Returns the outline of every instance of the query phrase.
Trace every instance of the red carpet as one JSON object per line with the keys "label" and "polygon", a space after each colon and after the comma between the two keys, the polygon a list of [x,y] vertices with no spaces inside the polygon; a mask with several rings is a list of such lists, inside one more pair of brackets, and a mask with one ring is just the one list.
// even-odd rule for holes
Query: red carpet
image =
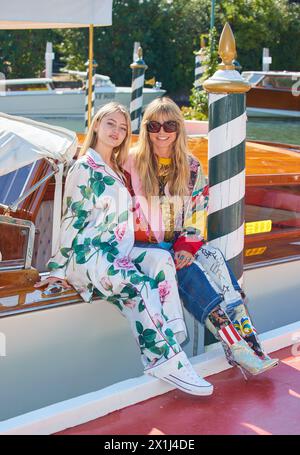
{"label": "red carpet", "polygon": [[300,350],[297,356],[292,356],[291,347],[272,353],[272,357],[279,357],[281,361],[280,365],[274,369],[245,381],[237,368],[233,368],[208,378],[215,388],[213,396],[207,397],[195,397],[176,390],[123,409],[89,422],[63,431],[55,434],[74,435],[131,435],[140,434],[147,435],[151,434],[180,435],[261,435],[280,434],[291,435],[300,434]]}

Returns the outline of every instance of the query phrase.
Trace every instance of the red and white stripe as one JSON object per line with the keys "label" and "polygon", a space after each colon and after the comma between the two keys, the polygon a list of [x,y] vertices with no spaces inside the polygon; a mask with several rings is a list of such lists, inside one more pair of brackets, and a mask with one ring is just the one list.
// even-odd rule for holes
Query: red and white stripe
{"label": "red and white stripe", "polygon": [[231,345],[241,340],[242,340],[242,338],[239,334],[238,332],[233,325],[234,324],[228,324],[230,325],[226,326],[219,330],[219,334],[221,337],[223,341],[225,341],[226,344]]}

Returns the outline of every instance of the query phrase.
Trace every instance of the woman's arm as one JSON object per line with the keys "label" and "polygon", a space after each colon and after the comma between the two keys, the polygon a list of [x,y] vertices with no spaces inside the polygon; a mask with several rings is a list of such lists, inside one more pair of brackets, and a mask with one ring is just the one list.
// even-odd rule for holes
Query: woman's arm
{"label": "woman's arm", "polygon": [[89,168],[81,162],[76,162],[69,171],[66,179],[65,186],[63,206],[63,213],[60,230],[59,243],[55,254],[50,259],[47,265],[50,272],[49,278],[56,278],[60,280],[64,280],[66,276],[66,269],[74,254],[74,245],[78,236],[87,224],[92,207],[93,207],[92,194],[89,184]]}

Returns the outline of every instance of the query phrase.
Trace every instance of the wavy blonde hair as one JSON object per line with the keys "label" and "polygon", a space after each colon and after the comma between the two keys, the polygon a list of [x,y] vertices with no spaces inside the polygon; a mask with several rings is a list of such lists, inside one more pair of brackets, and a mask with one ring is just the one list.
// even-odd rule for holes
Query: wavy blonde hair
{"label": "wavy blonde hair", "polygon": [[189,154],[187,142],[187,137],[183,117],[179,108],[170,98],[166,97],[154,99],[146,108],[141,125],[139,138],[137,144],[132,151],[134,155],[136,169],[140,177],[144,194],[148,198],[154,195],[159,195],[158,166],[158,161],[153,151],[153,147],[147,129],[147,123],[152,120],[157,121],[160,115],[166,120],[172,120],[177,122],[178,127],[176,139],[173,145],[174,149],[170,171],[169,186],[170,195],[177,195],[182,197],[188,195],[188,185],[190,174],[190,170],[188,158]]}
{"label": "wavy blonde hair", "polygon": [[93,118],[80,152],[78,158],[86,154],[87,150],[96,146],[97,140],[97,134],[94,130],[97,122],[101,122],[104,117],[115,112],[119,112],[123,114],[126,120],[127,129],[127,133],[125,138],[121,144],[113,149],[112,157],[112,161],[115,169],[119,174],[123,175],[122,167],[127,158],[130,143],[131,139],[131,122],[129,113],[126,107],[121,104],[114,102],[110,102],[101,107],[97,112]]}

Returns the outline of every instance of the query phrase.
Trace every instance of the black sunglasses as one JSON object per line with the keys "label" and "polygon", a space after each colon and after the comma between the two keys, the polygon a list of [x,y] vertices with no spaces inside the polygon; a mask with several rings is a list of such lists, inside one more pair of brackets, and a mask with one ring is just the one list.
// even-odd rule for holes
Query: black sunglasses
{"label": "black sunglasses", "polygon": [[178,128],[177,122],[175,121],[169,120],[171,121],[166,121],[161,124],[160,122],[154,121],[150,121],[148,122],[146,127],[148,132],[151,133],[159,133],[161,129],[162,126],[163,128],[163,130],[168,133],[176,132]]}

